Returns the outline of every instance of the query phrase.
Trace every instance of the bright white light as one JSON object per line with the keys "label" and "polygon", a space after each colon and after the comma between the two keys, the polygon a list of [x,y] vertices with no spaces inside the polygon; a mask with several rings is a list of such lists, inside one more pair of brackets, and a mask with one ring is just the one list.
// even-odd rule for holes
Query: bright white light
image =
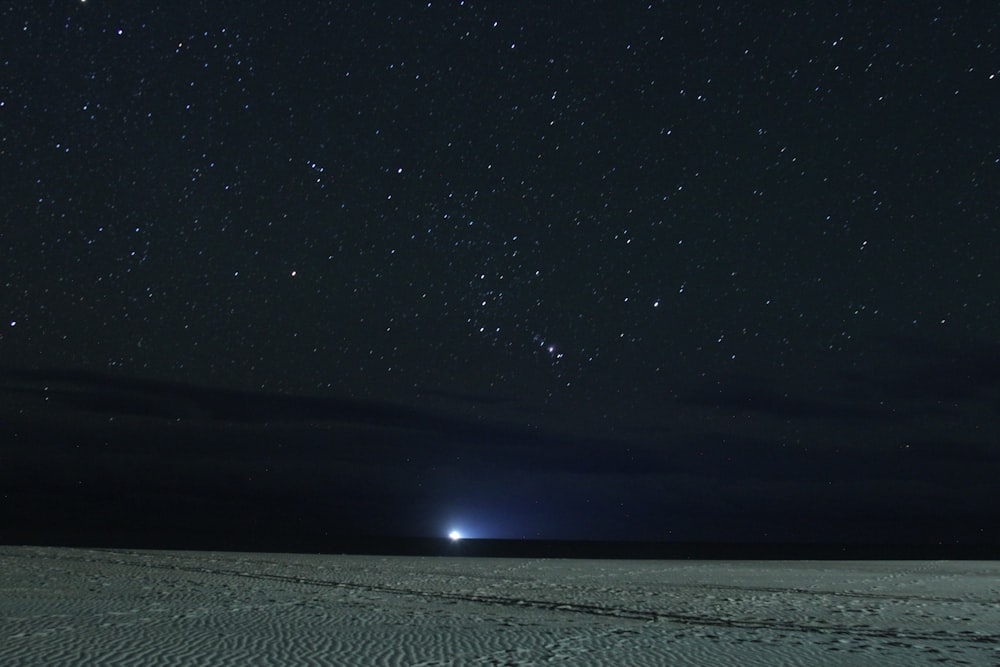
{"label": "bright white light", "polygon": [[457,530],[453,530],[448,535],[452,541],[456,541],[460,540],[462,536],[461,535]]}

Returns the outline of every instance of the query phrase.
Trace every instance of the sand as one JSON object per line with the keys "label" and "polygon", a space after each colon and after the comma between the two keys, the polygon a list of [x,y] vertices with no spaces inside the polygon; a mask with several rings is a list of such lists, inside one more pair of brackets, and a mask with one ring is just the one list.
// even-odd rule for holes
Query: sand
{"label": "sand", "polygon": [[626,561],[342,556],[0,547],[0,665],[554,665],[951,665],[1000,665],[1000,561],[833,562],[813,561]]}

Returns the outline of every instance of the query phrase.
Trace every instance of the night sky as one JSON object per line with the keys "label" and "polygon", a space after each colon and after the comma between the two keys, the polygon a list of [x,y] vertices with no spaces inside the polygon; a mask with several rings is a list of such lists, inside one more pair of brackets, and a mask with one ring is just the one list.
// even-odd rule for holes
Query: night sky
{"label": "night sky", "polygon": [[911,3],[673,3],[289,2],[152,3],[56,0],[3,5],[0,22],[0,539],[102,542],[156,535],[166,547],[188,535],[270,535],[292,547],[339,535],[444,535],[454,527],[473,537],[556,539],[1000,543],[1000,19],[989,2]]}

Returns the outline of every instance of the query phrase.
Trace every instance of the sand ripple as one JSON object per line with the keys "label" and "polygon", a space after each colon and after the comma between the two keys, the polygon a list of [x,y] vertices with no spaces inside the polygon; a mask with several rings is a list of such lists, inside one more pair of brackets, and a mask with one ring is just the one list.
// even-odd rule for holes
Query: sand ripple
{"label": "sand ripple", "polygon": [[1000,664],[1000,562],[699,562],[465,559],[90,550],[0,546],[0,664],[5,665],[453,665],[871,665]]}

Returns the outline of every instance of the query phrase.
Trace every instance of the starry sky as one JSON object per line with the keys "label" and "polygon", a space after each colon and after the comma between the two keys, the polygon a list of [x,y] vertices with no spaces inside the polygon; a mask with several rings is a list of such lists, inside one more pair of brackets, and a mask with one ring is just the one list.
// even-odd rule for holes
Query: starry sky
{"label": "starry sky", "polygon": [[470,536],[634,540],[1000,542],[1000,420],[1000,20],[988,3],[787,3],[501,3],[456,1],[299,3],[257,1],[168,4],[54,0],[0,7],[0,410],[5,464],[0,472],[0,518],[17,537],[44,522],[49,538],[138,534],[138,523],[165,536],[224,524],[236,532],[279,531],[290,538],[348,533],[442,535],[457,527]]}

